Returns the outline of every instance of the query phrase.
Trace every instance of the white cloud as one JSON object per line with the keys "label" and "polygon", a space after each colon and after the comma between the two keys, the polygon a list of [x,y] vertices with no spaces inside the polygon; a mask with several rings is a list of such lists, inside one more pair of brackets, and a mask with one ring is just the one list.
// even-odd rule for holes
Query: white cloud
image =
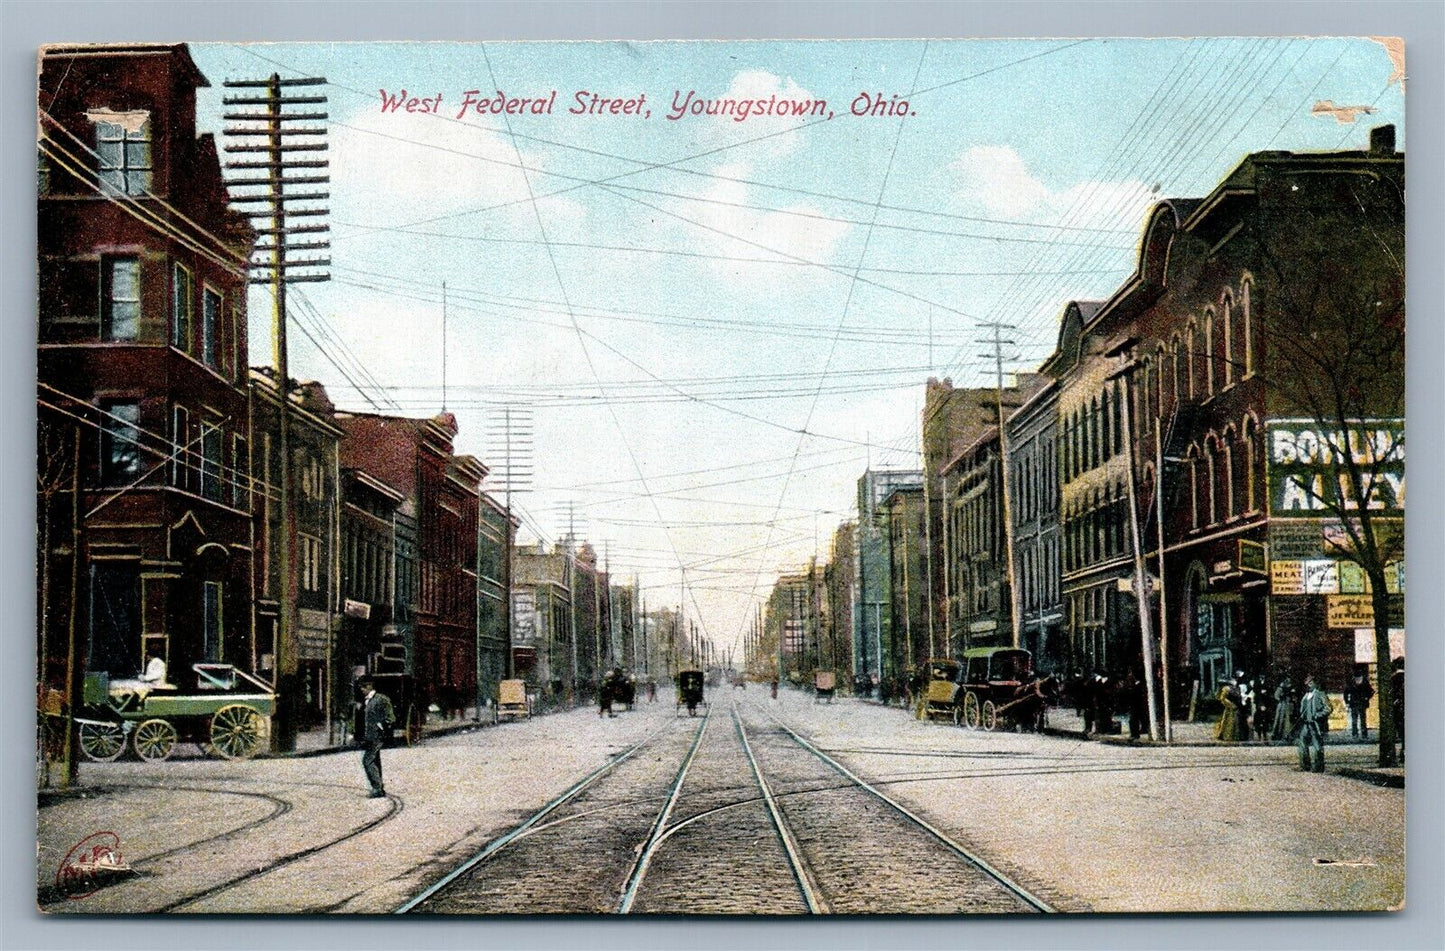
{"label": "white cloud", "polygon": [[1048,197],[1048,188],[1028,172],[1021,157],[1009,146],[975,146],[967,149],[949,167],[961,180],[961,196],[979,204],[991,214],[1018,218],[1032,211]]}
{"label": "white cloud", "polygon": [[[743,257],[769,257],[768,251],[723,236],[734,235],[765,247],[776,249],[809,261],[832,262],[836,247],[851,226],[841,222],[802,216],[820,214],[817,208],[805,203],[794,203],[774,211],[762,211],[738,206],[755,203],[751,187],[741,182],[726,180],[747,177],[748,167],[741,164],[730,164],[714,170],[718,176],[697,193],[705,202],[677,202],[681,213],[718,231],[693,231],[706,253]],[[740,268],[754,268],[777,272],[779,268],[767,265],[750,265],[727,261],[713,261],[716,271],[733,272]],[[788,265],[786,271],[800,275],[808,272]]]}
{"label": "white cloud", "polygon": [[1141,181],[1084,181],[1056,191],[1030,172],[1022,158],[1012,147],[1004,145],[982,145],[968,148],[948,168],[958,179],[956,198],[963,204],[980,209],[988,215],[1013,220],[1111,228],[1133,229],[1140,226],[1145,213],[1157,196]]}

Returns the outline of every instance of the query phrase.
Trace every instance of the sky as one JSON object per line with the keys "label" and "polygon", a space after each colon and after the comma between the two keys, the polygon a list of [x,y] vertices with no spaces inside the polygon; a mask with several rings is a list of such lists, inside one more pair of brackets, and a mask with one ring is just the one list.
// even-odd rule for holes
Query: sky
{"label": "sky", "polygon": [[[723,651],[738,642],[778,574],[826,559],[836,525],[855,516],[856,481],[867,468],[917,468],[923,383],[931,376],[970,386],[993,378],[989,322],[1006,323],[1005,371],[1034,369],[1053,349],[1058,315],[1069,300],[1105,298],[1132,273],[1143,216],[1158,198],[1204,196],[1250,151],[1363,149],[1371,127],[1392,122],[1404,149],[1404,84],[1384,44],[1365,38],[1205,38],[1173,39],[619,43],[195,44],[191,52],[212,86],[197,95],[201,130],[221,131],[223,80],[322,75],[328,82],[332,281],[292,292],[291,375],[324,382],[339,408],[423,416],[453,411],[461,428],[455,446],[496,469],[483,488],[500,489],[506,409],[533,471],[512,498],[524,517],[522,540],[554,541],[572,527],[598,549],[619,582],[637,581],[648,607],[678,604]],[[690,114],[687,103],[800,103],[804,115]],[[261,293],[251,299],[251,363],[270,360],[270,305]],[[462,111],[470,98],[552,100],[551,114]],[[619,102],[616,113],[568,112],[595,98]],[[386,109],[403,94],[434,105]]]}

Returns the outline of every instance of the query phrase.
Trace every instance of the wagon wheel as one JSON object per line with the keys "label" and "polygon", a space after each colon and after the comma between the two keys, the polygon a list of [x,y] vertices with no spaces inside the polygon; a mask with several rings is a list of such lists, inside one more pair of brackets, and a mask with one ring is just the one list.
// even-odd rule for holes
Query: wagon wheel
{"label": "wagon wheel", "polygon": [[134,731],[132,742],[135,752],[140,759],[147,762],[158,762],[166,760],[172,753],[178,738],[177,731],[171,723],[162,719],[151,719],[143,722]]}
{"label": "wagon wheel", "polygon": [[126,744],[124,732],[119,724],[86,722],[80,725],[79,737],[82,750],[90,760],[105,762],[115,761],[124,751]]}
{"label": "wagon wheel", "polygon": [[997,708],[993,701],[984,701],[982,708],[982,724],[985,730],[992,731],[997,730],[999,723],[999,717]]}
{"label": "wagon wheel", "polygon": [[974,692],[970,691],[965,694],[962,707],[963,724],[972,729],[978,729],[982,720],[978,696]]}
{"label": "wagon wheel", "polygon": [[232,704],[221,707],[212,717],[210,727],[211,751],[225,759],[248,759],[255,755],[258,748],[261,731],[261,718],[255,710],[243,704]]}

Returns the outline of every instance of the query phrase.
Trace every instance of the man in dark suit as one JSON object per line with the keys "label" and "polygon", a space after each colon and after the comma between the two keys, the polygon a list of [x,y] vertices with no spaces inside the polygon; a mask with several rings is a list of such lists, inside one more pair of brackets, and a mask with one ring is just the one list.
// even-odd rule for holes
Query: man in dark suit
{"label": "man in dark suit", "polygon": [[386,740],[389,736],[395,720],[392,704],[386,696],[376,692],[373,680],[363,679],[358,683],[363,695],[362,740],[363,744],[362,765],[371,788],[370,798],[380,798],[386,796],[382,776],[381,751]]}

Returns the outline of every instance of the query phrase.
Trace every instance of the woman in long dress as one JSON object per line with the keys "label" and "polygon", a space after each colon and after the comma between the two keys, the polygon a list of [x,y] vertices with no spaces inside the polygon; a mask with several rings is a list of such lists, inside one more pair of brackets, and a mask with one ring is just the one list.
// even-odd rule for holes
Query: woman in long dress
{"label": "woman in long dress", "polygon": [[1238,719],[1241,697],[1235,682],[1227,680],[1220,685],[1216,698],[1220,701],[1223,709],[1220,719],[1216,725],[1215,739],[1234,743],[1238,738]]}

